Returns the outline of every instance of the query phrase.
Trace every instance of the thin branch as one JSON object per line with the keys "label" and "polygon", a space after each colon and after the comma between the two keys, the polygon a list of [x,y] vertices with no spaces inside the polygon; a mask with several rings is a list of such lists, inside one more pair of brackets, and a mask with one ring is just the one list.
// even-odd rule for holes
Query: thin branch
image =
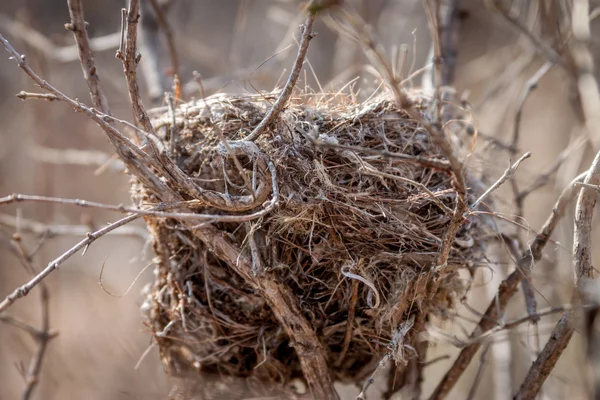
{"label": "thin branch", "polygon": [[86,248],[97,239],[111,231],[129,223],[130,222],[140,217],[140,215],[131,215],[110,224],[103,228],[91,233],[88,233],[86,239],[84,239],[55,259],[48,264],[47,267],[27,283],[17,288],[0,303],[0,314],[12,305],[17,300],[27,295],[33,288],[39,284],[50,274],[55,270],[64,262],[80,250]]}
{"label": "thin branch", "polygon": [[[564,304],[566,305],[550,307],[534,313],[529,313],[525,316],[508,322],[495,321],[498,325],[476,337],[471,336],[465,340],[444,332],[434,327],[430,327],[430,336],[436,338],[441,338],[456,347],[463,348],[476,343],[488,343],[494,335],[502,331],[513,329],[524,323],[539,320],[543,317],[558,313],[568,313],[574,310],[573,304]],[[593,304],[580,306],[587,311],[592,311],[597,310],[600,306]]]}
{"label": "thin branch", "polygon": [[131,104],[133,109],[134,119],[147,133],[155,134],[154,129],[144,108],[142,102],[137,77],[137,67],[140,57],[137,53],[137,28],[140,17],[140,0],[129,0],[128,7],[126,11],[125,44],[124,52],[117,53],[117,57],[121,59],[123,64],[124,72],[127,83]]}
{"label": "thin branch", "polygon": [[519,32],[523,34],[533,45],[535,49],[546,57],[546,59],[555,64],[563,66],[564,64],[563,60],[560,55],[552,47],[546,43],[534,33],[519,19],[517,15],[510,10],[504,3],[503,0],[492,0],[490,3],[494,6],[499,13],[501,15]]}
{"label": "thin branch", "polygon": [[488,343],[484,348],[482,352],[480,357],[480,361],[475,378],[467,396],[467,400],[471,400],[475,399],[475,394],[477,390],[482,379],[484,370],[486,366],[488,359],[488,353],[492,344]]}
{"label": "thin branch", "polygon": [[[0,26],[13,37],[23,41],[36,50],[42,53],[47,59],[56,61],[60,63],[67,63],[79,60],[77,45],[71,45],[62,47],[58,46],[51,40],[41,33],[26,25],[4,14],[0,14]],[[102,52],[118,48],[120,33],[118,32],[108,35],[89,39],[89,47],[96,52]]]}
{"label": "thin branch", "polygon": [[161,62],[162,56],[161,47],[161,40],[158,21],[149,0],[145,0],[141,2],[141,18],[139,38],[139,44],[140,54],[144,55],[139,59],[140,69],[145,79],[146,85],[146,91],[150,99],[152,104],[160,103],[163,94],[169,85],[163,72]]}
{"label": "thin branch", "polygon": [[431,54],[433,58],[433,77],[432,81],[434,90],[435,124],[439,127],[443,125],[441,113],[442,106],[441,91],[441,84],[443,72],[443,63],[440,33],[440,8],[441,6],[440,1],[432,0],[425,0],[425,8],[430,31],[432,38],[432,50]]}
{"label": "thin branch", "polygon": [[273,123],[288,101],[298,80],[307,52],[310,40],[315,36],[312,30],[316,13],[310,12],[303,25],[303,30],[297,55],[290,74],[286,83],[279,97],[260,123],[259,123],[245,140],[250,141],[256,140],[264,131],[268,127]]}
{"label": "thin branch", "polygon": [[49,313],[49,292],[46,285],[41,285],[40,290],[41,312],[42,326],[37,335],[37,349],[27,371],[26,378],[26,386],[22,398],[24,400],[30,400],[39,381],[39,377],[42,367],[43,360],[46,352],[49,341],[58,335],[50,332]]}
{"label": "thin branch", "polygon": [[67,1],[71,22],[65,25],[65,28],[73,32],[74,37],[78,47],[78,52],[83,74],[88,86],[94,107],[100,110],[102,113],[111,115],[107,100],[100,86],[100,80],[90,46],[81,0],[69,0]]}
{"label": "thin branch", "polygon": [[123,172],[125,167],[122,161],[116,157],[100,151],[91,150],[69,149],[60,149],[45,147],[34,147],[31,151],[32,158],[39,162],[46,163],[64,165],[75,165],[108,168],[115,172]]}
{"label": "thin branch", "polygon": [[[39,236],[43,236],[48,238],[52,238],[58,236],[85,236],[90,229],[88,225],[70,225],[48,224],[41,223],[36,221],[22,218],[18,218],[11,215],[4,214],[0,214],[0,225],[16,229],[18,227],[19,231],[25,233],[30,233]],[[126,236],[130,236],[144,241],[148,239],[148,233],[146,229],[142,227],[132,226],[126,226],[117,231],[113,231],[107,234],[110,236],[115,235]]]}
{"label": "thin branch", "polygon": [[531,94],[538,86],[539,82],[550,70],[554,65],[552,61],[548,61],[539,68],[539,70],[528,79],[518,104],[513,129],[513,136],[511,144],[511,147],[518,148],[519,138],[520,136],[521,120],[525,103]]}
{"label": "thin branch", "polygon": [[174,76],[179,76],[179,59],[172,30],[168,20],[165,14],[165,10],[157,0],[148,0],[154,12],[157,21],[161,29],[163,30],[166,40],[170,58],[171,60],[171,64],[172,72]]}
{"label": "thin branch", "polygon": [[[119,156],[126,165],[129,171],[134,174],[155,193],[161,195],[163,201],[170,201],[174,199],[167,184],[160,179],[149,169],[148,165],[161,169],[156,164],[149,156],[136,146],[110,123],[105,120],[106,114],[100,114],[97,110],[90,108],[80,102],[70,98],[41,78],[29,67],[25,61],[25,56],[18,53],[2,35],[0,35],[0,41],[21,69],[37,84],[42,88],[57,96],[57,98],[71,106],[75,110],[80,111],[99,125],[103,130]],[[96,100],[101,102],[102,98],[96,98]]]}
{"label": "thin branch", "polygon": [[52,101],[61,100],[56,95],[49,93],[32,93],[28,92],[22,91],[15,96],[18,98],[22,100],[33,99],[39,99],[48,101]]}
{"label": "thin branch", "polygon": [[530,186],[520,191],[517,197],[517,202],[523,202],[525,198],[538,189],[542,187],[550,182],[550,178],[559,168],[562,164],[573,151],[584,144],[585,144],[586,140],[585,136],[580,136],[556,156],[553,163],[543,173],[539,174]]}
{"label": "thin branch", "polygon": [[522,161],[523,161],[531,156],[531,152],[527,152],[512,165],[510,165],[504,172],[502,176],[471,205],[470,210],[476,209],[478,205],[482,202],[495,190],[505,182],[505,181],[513,176]]}
{"label": "thin branch", "polygon": [[460,11],[457,6],[458,0],[441,0],[438,30],[438,36],[440,41],[441,57],[443,61],[441,79],[441,86],[451,85],[454,81],[459,44],[459,34],[461,27],[461,20]]}
{"label": "thin branch", "polygon": [[161,210],[180,207],[194,207],[198,205],[202,206],[206,205],[196,200],[166,204],[160,204],[152,209],[146,210],[120,205],[113,205],[77,199],[70,199],[31,195],[13,194],[0,199],[0,205],[6,205],[21,202],[32,202],[53,203],[73,205],[85,208],[95,208],[108,210],[140,216],[152,216],[162,218],[173,218],[183,220],[195,220],[217,222],[244,222],[256,219],[267,214],[276,206],[279,198],[279,193],[277,187],[276,178],[272,174],[273,194],[272,198],[269,202],[263,209],[254,213],[243,215],[200,214],[188,212],[166,212]]}

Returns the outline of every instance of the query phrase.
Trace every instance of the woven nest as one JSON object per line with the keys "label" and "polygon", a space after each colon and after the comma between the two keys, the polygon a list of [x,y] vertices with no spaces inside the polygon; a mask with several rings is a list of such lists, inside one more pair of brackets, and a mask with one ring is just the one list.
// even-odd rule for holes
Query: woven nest
{"label": "woven nest", "polygon": [[[430,292],[429,273],[435,266],[456,198],[450,171],[435,166],[446,162],[442,153],[434,144],[429,134],[391,101],[383,97],[358,104],[346,98],[304,94],[293,99],[271,127],[253,142],[242,141],[263,119],[276,95],[220,96],[181,105],[171,112],[166,109],[152,111],[153,122],[165,147],[170,149],[180,167],[211,201],[191,202],[195,212],[218,216],[229,215],[233,221],[182,222],[174,219],[148,219],[157,257],[156,278],[143,309],[170,373],[188,371],[240,378],[255,385],[284,386],[303,378],[297,351],[299,344],[292,341],[268,298],[252,282],[263,277],[289,295],[318,338],[333,380],[357,382],[369,375],[389,349],[397,330],[410,327],[420,317],[423,301],[428,300],[428,311],[445,318],[465,289],[457,270],[471,267],[481,256],[481,232],[473,220],[461,226],[434,294]],[[195,233],[210,225],[209,234],[228,241],[240,252],[239,258],[251,260],[251,274],[243,275]],[[157,202],[139,182],[133,186],[136,200]],[[405,363],[415,354],[409,347],[392,352],[396,362]],[[416,95],[412,97],[425,116],[430,104]],[[454,135],[449,139],[460,156],[462,143]],[[236,222],[235,216],[252,216]]]}

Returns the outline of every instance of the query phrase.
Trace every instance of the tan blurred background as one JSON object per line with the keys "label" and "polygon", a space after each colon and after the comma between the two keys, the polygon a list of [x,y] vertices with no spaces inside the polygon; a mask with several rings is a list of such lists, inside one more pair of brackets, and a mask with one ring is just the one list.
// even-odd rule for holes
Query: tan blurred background
{"label": "tan blurred background", "polygon": [[[151,268],[143,273],[124,297],[112,297],[99,286],[100,267],[105,263],[103,280],[106,290],[121,296],[152,258],[151,249],[144,245],[144,228],[140,223],[133,235],[111,234],[94,243],[83,257],[77,254],[46,280],[50,288],[51,328],[60,335],[50,343],[34,399],[165,399],[169,384],[162,371],[155,348],[139,363],[151,340],[142,323],[139,311],[142,286],[153,278]],[[169,15],[181,61],[181,80],[188,83],[195,69],[202,74],[208,93],[271,90],[290,68],[295,51],[293,38],[302,19],[297,2],[290,0],[173,0]],[[84,166],[43,161],[40,148],[90,150],[112,153],[99,128],[62,104],[20,100],[13,96],[21,90],[37,91],[4,51],[0,51],[0,164],[0,197],[14,192],[83,199],[114,204],[128,203],[128,177],[108,167],[98,175],[98,165]],[[509,142],[512,132],[516,107],[527,79],[544,63],[529,42],[517,34],[508,23],[476,1],[463,1],[459,4],[463,11],[455,85],[473,106],[477,127],[485,134]],[[65,0],[5,0],[0,3],[0,31],[20,52],[25,53],[32,68],[65,93],[86,102],[90,101],[78,62],[59,60],[59,50],[73,44],[72,35],[62,27],[69,19]],[[534,153],[519,169],[518,177],[523,186],[532,182],[554,162],[558,154],[582,135],[573,109],[570,82],[557,66],[544,77],[524,108],[519,149]],[[390,56],[405,44],[414,70],[426,64],[430,41],[423,5],[420,0],[357,0],[349,1],[371,25]],[[361,67],[366,62],[358,47],[317,22],[308,55],[311,67],[298,85],[333,90],[357,76],[362,95],[368,96],[378,81]],[[526,324],[513,334],[497,336],[476,398],[509,399],[528,369],[534,344]],[[570,253],[572,232],[571,222],[564,222],[533,276],[540,308],[569,302],[572,277]],[[121,217],[114,213],[62,205],[23,204],[0,209],[5,223],[0,222],[0,236],[9,240],[15,231],[7,222],[12,215],[49,224],[98,226]],[[589,162],[594,146],[584,136],[546,186],[528,198],[525,204],[525,220],[532,230],[523,232],[530,239],[549,213],[558,192]],[[20,398],[24,383],[19,369],[26,368],[35,349],[34,342],[20,331],[0,323],[0,400]],[[545,386],[546,399],[585,398],[585,383],[582,377],[583,353],[576,339]],[[119,117],[132,119],[120,61],[113,57],[117,46],[96,54],[99,73],[113,112]],[[119,32],[121,0],[83,1],[91,38]],[[491,249],[489,269],[481,269],[469,301],[474,308],[483,310],[508,268],[505,256]],[[0,298],[28,280],[28,274],[0,241]],[[510,154],[497,150],[487,153],[476,151],[469,162],[471,170],[484,172],[490,184],[507,166]],[[62,236],[46,239],[34,259],[40,268],[82,238],[78,236]],[[11,308],[8,314],[35,325],[39,325],[39,298],[35,291]],[[477,356],[450,398],[465,399],[472,384],[479,361]],[[425,393],[429,393],[451,362],[446,359],[426,368]],[[39,31],[56,49],[23,40],[19,29]],[[510,190],[506,188],[497,195],[497,210],[511,214]],[[509,316],[524,316],[522,293],[514,297]],[[556,318],[550,317],[540,323],[541,341],[546,340]],[[442,327],[447,330],[472,329],[468,321],[459,319]],[[441,344],[430,351],[430,358],[456,351]],[[24,234],[26,248],[33,249],[41,238]],[[535,14],[535,2],[522,1],[521,9]],[[163,49],[161,67],[168,76],[169,58]],[[266,63],[260,64],[288,45],[293,45]],[[477,138],[477,150],[486,146],[485,138]],[[461,308],[460,315],[476,318]],[[572,212],[564,221],[572,221]]]}

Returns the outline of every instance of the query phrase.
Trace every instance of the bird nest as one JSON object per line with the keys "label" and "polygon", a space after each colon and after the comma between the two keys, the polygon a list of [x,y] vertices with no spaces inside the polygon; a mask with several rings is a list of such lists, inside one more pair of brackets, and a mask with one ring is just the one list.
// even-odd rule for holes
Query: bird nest
{"label": "bird nest", "polygon": [[[176,219],[148,219],[157,257],[156,279],[142,308],[170,373],[217,374],[263,385],[282,387],[303,378],[303,366],[298,354],[309,346],[323,353],[329,374],[335,381],[358,382],[371,374],[384,355],[389,354],[398,363],[405,363],[413,356],[416,339],[398,348],[397,332],[410,330],[425,311],[445,318],[465,289],[458,270],[471,267],[481,256],[481,229],[472,221],[462,225],[451,248],[449,260],[433,286],[430,279],[455,207],[456,195],[446,159],[427,131],[385,96],[360,104],[346,97],[302,94],[292,99],[274,123],[254,141],[244,140],[264,117],[276,95],[224,95],[152,111],[151,116],[163,146],[207,200],[191,202],[193,211],[209,215],[205,221],[186,222]],[[411,96],[426,119],[432,104],[417,93]],[[153,195],[138,183],[134,184],[134,198],[152,202]],[[319,343],[301,343],[292,331],[307,329],[313,332],[302,332]],[[450,133],[448,138],[460,157],[463,147],[458,136]],[[227,242],[233,256],[214,246],[213,241]],[[277,292],[285,301],[284,312],[277,302]],[[248,264],[247,272],[240,272],[242,263]]]}

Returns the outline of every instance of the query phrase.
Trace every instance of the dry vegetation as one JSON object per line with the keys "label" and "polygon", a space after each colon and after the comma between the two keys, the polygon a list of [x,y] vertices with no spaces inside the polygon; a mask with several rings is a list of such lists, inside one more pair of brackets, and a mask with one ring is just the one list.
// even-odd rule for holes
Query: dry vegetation
{"label": "dry vegetation", "polygon": [[[30,108],[33,143],[14,139],[25,126],[21,117],[3,114],[5,150],[0,153],[5,194],[19,190],[18,176],[34,172],[29,190],[37,195],[15,194],[0,198],[0,242],[7,254],[2,256],[1,347],[7,396],[24,398],[99,397],[192,399],[273,397],[280,398],[516,398],[592,397],[598,392],[597,287],[593,265],[594,210],[600,183],[600,98],[594,66],[596,47],[592,34],[598,10],[587,0],[461,2],[453,0],[254,2],[192,4],[184,1],[130,0],[121,13],[91,4],[68,0],[68,29],[74,47],[40,32],[24,17],[0,16],[0,41],[10,54],[1,76],[12,76],[15,63],[28,81],[17,81],[18,95]],[[122,273],[108,285],[145,290],[141,309],[147,332],[132,340],[144,321],[128,312],[91,303],[113,301],[104,276],[107,257],[128,248],[122,241],[114,249],[100,246],[116,234],[142,239],[146,244],[136,260],[154,271],[131,279]],[[219,71],[218,47],[193,46],[193,32],[178,22],[197,9],[209,14],[234,10],[227,71]],[[40,133],[54,117],[45,110],[66,106],[79,113],[60,116],[74,127],[94,123],[109,141],[110,149],[91,142],[75,150],[64,122],[56,123],[52,141]],[[68,197],[70,180],[43,167],[54,164],[65,173],[92,166],[101,181],[110,169],[130,177],[116,195],[110,188],[118,178],[112,174],[101,189],[85,177],[75,194],[90,200],[99,188],[106,204]],[[82,278],[62,285],[54,279],[79,251],[98,264],[100,288],[93,295]],[[80,61],[92,105],[69,87],[68,61]],[[105,15],[117,16],[122,30],[91,34],[87,21]],[[81,216],[81,225],[59,224],[58,205],[93,210]],[[430,35],[429,46],[417,41],[417,34],[396,38],[408,25]],[[108,211],[126,215],[109,225],[100,222]],[[578,326],[585,352],[569,344]],[[377,28],[397,16],[405,27]],[[74,246],[55,239],[64,235],[81,237]],[[100,349],[88,342],[96,334],[107,337]],[[98,387],[81,374],[93,362],[94,379]],[[105,49],[116,50],[116,61],[97,56]],[[41,323],[29,323],[31,311],[41,311]],[[128,97],[130,106],[113,104],[112,97]],[[265,12],[272,25],[255,30]],[[113,80],[114,67],[119,63],[124,80]],[[133,311],[142,300],[129,294],[129,302]],[[266,51],[271,36],[285,39]],[[21,345],[26,334],[34,339],[31,349]],[[9,266],[19,261],[29,278]],[[115,328],[117,320],[128,321],[123,331]],[[34,161],[19,163],[19,151]],[[70,375],[77,383],[62,391]],[[169,383],[160,382],[161,363]],[[133,205],[123,205],[129,191]],[[133,117],[119,115],[130,108]]]}

